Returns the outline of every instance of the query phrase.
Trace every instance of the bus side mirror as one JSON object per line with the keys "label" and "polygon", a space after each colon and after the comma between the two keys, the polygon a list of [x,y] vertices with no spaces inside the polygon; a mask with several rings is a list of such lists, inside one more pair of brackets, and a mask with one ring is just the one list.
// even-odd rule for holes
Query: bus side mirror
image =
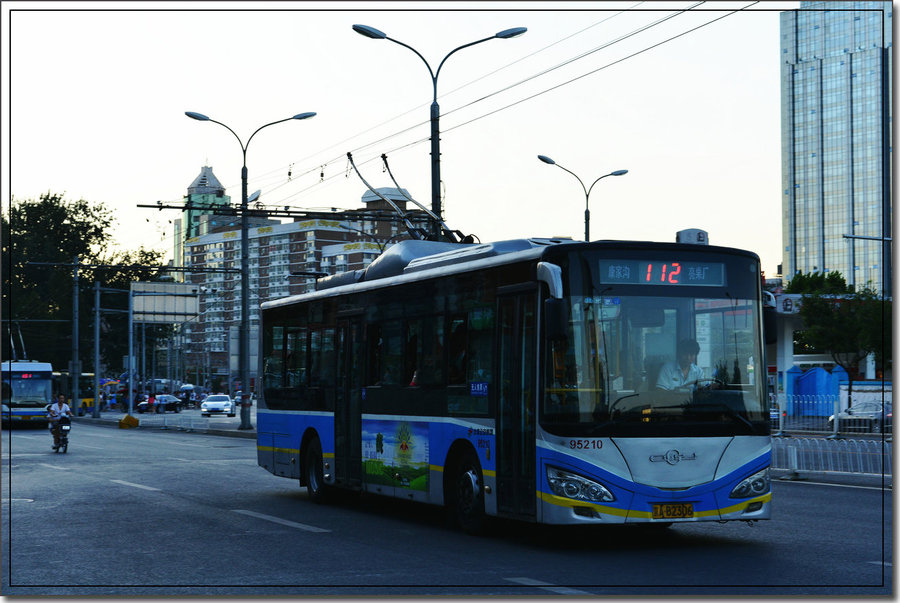
{"label": "bus side mirror", "polygon": [[552,341],[558,341],[566,339],[568,333],[569,319],[568,303],[564,299],[548,298],[544,301],[544,317],[546,337]]}
{"label": "bus side mirror", "polygon": [[763,333],[765,344],[772,344],[777,343],[777,332],[776,311],[774,307],[763,307]]}

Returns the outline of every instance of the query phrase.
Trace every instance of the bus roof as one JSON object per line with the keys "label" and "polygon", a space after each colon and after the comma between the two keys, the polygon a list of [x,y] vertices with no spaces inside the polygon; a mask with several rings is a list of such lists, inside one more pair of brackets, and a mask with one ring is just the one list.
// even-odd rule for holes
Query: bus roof
{"label": "bus roof", "polygon": [[17,361],[4,361],[0,367],[3,372],[20,371],[52,371],[52,366],[50,363],[28,360],[19,360]]}
{"label": "bus roof", "polygon": [[700,249],[722,253],[742,254],[758,258],[754,253],[748,251],[724,247],[667,242],[604,240],[588,243],[558,238],[528,238],[481,244],[466,244],[413,240],[404,240],[389,248],[365,268],[324,277],[317,280],[315,291],[264,302],[260,307],[266,309],[306,301],[441,276],[484,269],[489,267],[538,258],[551,248],[562,246],[574,246],[592,248],[605,245],[637,248],[666,247],[689,249]]}

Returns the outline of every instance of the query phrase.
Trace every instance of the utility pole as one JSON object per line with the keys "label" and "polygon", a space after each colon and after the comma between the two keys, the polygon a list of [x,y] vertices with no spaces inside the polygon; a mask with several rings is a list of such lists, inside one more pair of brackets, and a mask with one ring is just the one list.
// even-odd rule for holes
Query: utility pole
{"label": "utility pole", "polygon": [[72,385],[72,411],[77,414],[80,407],[79,380],[81,372],[79,358],[79,284],[79,258],[75,256],[73,262],[73,318],[72,367],[71,371]]}

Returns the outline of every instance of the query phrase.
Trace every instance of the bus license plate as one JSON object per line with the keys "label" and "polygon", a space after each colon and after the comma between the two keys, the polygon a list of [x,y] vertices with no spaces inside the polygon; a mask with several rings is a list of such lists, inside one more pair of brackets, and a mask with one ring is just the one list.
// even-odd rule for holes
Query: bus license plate
{"label": "bus license plate", "polygon": [[652,519],[668,519],[691,518],[694,516],[693,507],[692,503],[669,503],[665,504],[654,504],[652,510]]}

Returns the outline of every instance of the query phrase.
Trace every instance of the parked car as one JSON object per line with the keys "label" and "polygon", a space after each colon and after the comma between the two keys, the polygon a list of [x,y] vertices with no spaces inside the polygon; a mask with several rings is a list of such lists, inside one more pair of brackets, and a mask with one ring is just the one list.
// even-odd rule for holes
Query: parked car
{"label": "parked car", "polygon": [[230,417],[236,417],[236,404],[227,394],[214,394],[209,396],[201,404],[201,416],[208,417],[214,414],[226,414]]}
{"label": "parked car", "polygon": [[167,411],[180,412],[183,405],[183,402],[175,396],[165,394],[156,396],[156,406],[155,411],[158,413],[162,413]]}
{"label": "parked car", "polygon": [[[885,405],[875,402],[862,402],[838,413],[838,431],[867,431],[873,433],[892,432],[892,408],[890,404]],[[828,418],[828,430],[834,430],[834,414]]]}

